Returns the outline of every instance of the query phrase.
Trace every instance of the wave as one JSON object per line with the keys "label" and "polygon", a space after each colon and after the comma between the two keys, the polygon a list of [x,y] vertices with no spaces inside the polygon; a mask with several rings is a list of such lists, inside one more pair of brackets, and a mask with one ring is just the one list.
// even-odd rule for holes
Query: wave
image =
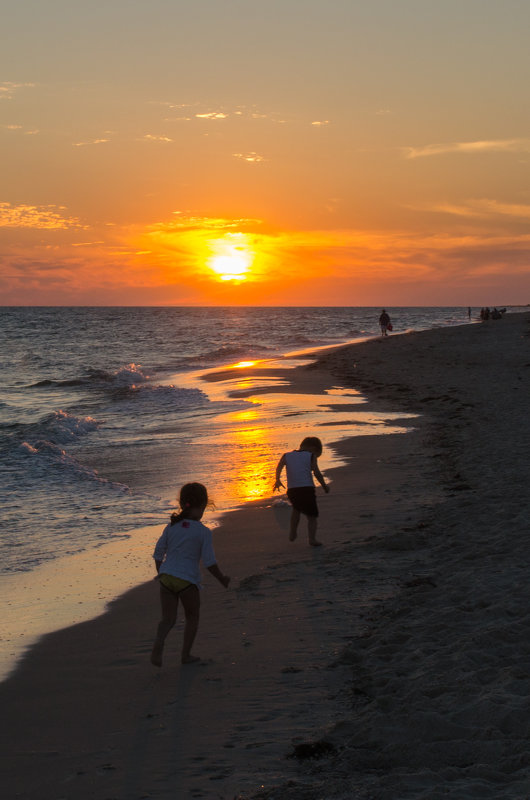
{"label": "wave", "polygon": [[[144,385],[138,386],[134,385],[125,392],[126,396],[142,400],[147,400],[159,407],[170,405],[173,410],[179,410],[190,406],[197,405],[210,404],[207,395],[199,389],[191,388],[183,388],[171,384],[169,385]],[[152,411],[157,411],[156,406]]]}
{"label": "wave", "polygon": [[277,348],[269,347],[263,344],[257,345],[248,344],[243,346],[237,345],[229,345],[216,348],[182,358],[177,362],[172,364],[173,371],[178,370],[188,370],[191,368],[205,368],[220,365],[227,365],[238,361],[265,358],[273,353],[277,353]]}
{"label": "wave", "polygon": [[114,371],[94,368],[89,368],[86,374],[75,378],[58,380],[47,378],[30,385],[28,388],[67,387],[74,387],[81,386],[91,388],[125,388],[134,386],[145,383],[150,380],[150,376],[143,371],[141,365],[132,363],[123,366]]}
{"label": "wave", "polygon": [[123,484],[113,482],[99,476],[97,470],[91,468],[83,465],[74,457],[70,455],[56,443],[46,440],[39,440],[31,444],[25,440],[20,446],[21,451],[29,457],[42,457],[48,466],[58,467],[67,471],[72,476],[85,478],[113,488],[122,491],[129,491],[129,487]]}
{"label": "wave", "polygon": [[88,416],[84,417],[79,417],[60,410],[53,413],[48,419],[44,421],[54,435],[54,442],[68,442],[90,433],[100,427],[101,423],[92,417]]}

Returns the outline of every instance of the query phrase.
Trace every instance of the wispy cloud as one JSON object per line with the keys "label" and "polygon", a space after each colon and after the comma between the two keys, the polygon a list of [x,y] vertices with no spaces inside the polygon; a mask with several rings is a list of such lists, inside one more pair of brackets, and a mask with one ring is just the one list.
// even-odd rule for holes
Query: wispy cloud
{"label": "wispy cloud", "polygon": [[186,211],[174,211],[175,220],[156,223],[149,227],[149,232],[176,230],[196,230],[216,232],[222,231],[239,230],[243,228],[253,227],[261,224],[261,220],[248,218],[229,219],[225,218],[198,216]]}
{"label": "wispy cloud", "polygon": [[266,161],[265,157],[260,155],[255,152],[250,152],[245,154],[243,153],[234,153],[233,156],[238,159],[243,160],[249,163],[260,163]]}
{"label": "wispy cloud", "polygon": [[4,124],[0,125],[0,129],[8,131],[15,132],[19,133],[23,135],[35,135],[39,133],[39,130],[35,129],[25,130],[23,125],[17,124]]}
{"label": "wispy cloud", "polygon": [[108,138],[99,138],[83,141],[73,143],[73,146],[78,147],[82,147],[102,144],[107,143],[110,141]]}
{"label": "wispy cloud", "polygon": [[409,147],[403,148],[403,153],[406,159],[411,159],[449,154],[476,154],[502,152],[522,152],[526,153],[530,152],[530,138],[513,138],[515,139],[497,140],[482,140],[466,142],[442,143],[431,144],[418,147]]}
{"label": "wispy cloud", "polygon": [[15,94],[19,89],[26,88],[32,88],[36,85],[32,83],[1,82],[0,83],[0,100],[8,100],[12,99]]}
{"label": "wispy cloud", "polygon": [[173,142],[173,139],[166,136],[160,135],[147,134],[143,136],[143,140],[154,142],[171,143]]}
{"label": "wispy cloud", "polygon": [[[274,111],[264,111],[253,106],[237,105],[230,108],[223,107],[212,110],[199,102],[193,104],[185,103],[177,103],[165,101],[160,104],[172,111],[179,112],[178,116],[170,117],[166,117],[164,121],[179,122],[190,122],[196,120],[217,121],[230,119],[243,120],[267,121],[280,124],[285,122],[284,116]],[[316,121],[315,124],[328,124],[328,121]]]}
{"label": "wispy cloud", "polygon": [[468,218],[490,218],[498,216],[525,219],[530,219],[530,205],[526,204],[508,203],[503,203],[491,199],[483,198],[481,199],[471,199],[461,203],[452,203],[448,202],[435,204],[421,209],[437,213],[441,213]]}
{"label": "wispy cloud", "polygon": [[78,219],[74,217],[67,217],[63,212],[67,209],[53,205],[36,206],[21,204],[15,206],[6,202],[0,202],[0,227],[46,229],[54,229],[56,230],[83,227]]}
{"label": "wispy cloud", "polygon": [[223,112],[218,111],[214,112],[198,113],[194,116],[199,119],[214,120],[222,120],[227,119],[229,115]]}
{"label": "wispy cloud", "polygon": [[327,126],[331,123],[330,122],[329,120],[316,120],[311,122],[311,125],[315,127],[320,127]]}

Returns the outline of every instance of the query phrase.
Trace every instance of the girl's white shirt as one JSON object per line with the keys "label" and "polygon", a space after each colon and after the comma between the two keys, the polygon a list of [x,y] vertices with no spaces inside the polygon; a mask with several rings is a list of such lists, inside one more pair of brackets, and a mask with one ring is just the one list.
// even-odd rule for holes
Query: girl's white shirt
{"label": "girl's white shirt", "polygon": [[214,565],[216,561],[211,532],[204,524],[196,520],[183,519],[173,525],[167,524],[155,547],[153,558],[163,562],[159,573],[165,573],[201,586],[200,562],[207,568]]}

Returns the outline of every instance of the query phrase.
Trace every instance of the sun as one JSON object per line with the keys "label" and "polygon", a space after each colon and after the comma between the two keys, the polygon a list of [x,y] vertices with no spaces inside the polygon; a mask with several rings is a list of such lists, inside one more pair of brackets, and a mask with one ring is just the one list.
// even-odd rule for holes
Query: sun
{"label": "sun", "polygon": [[207,263],[210,268],[218,277],[221,281],[244,281],[248,276],[249,270],[253,260],[253,254],[247,245],[245,234],[229,234],[225,238],[216,240],[210,243],[210,247],[212,254]]}

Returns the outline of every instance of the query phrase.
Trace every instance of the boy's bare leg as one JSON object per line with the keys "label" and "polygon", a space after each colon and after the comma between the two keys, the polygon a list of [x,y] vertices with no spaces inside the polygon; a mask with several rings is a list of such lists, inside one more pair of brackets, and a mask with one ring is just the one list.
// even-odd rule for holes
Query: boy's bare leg
{"label": "boy's bare leg", "polygon": [[300,519],[300,512],[294,508],[292,508],[290,524],[290,528],[289,541],[295,541],[297,537],[297,530]]}
{"label": "boy's bare leg", "polygon": [[321,546],[322,543],[316,539],[316,535],[318,519],[317,517],[308,517],[308,532],[309,544],[312,546]]}
{"label": "boy's bare leg", "polygon": [[200,594],[197,586],[193,585],[181,592],[179,596],[184,608],[185,616],[185,624],[181,660],[182,665],[200,661],[200,657],[195,657],[191,655],[191,650],[197,633],[200,616]]}
{"label": "boy's bare leg", "polygon": [[177,616],[178,604],[178,597],[160,583],[160,597],[162,617],[158,625],[157,632],[150,659],[152,664],[159,667],[162,666],[162,656],[165,640],[169,632],[175,624]]}

